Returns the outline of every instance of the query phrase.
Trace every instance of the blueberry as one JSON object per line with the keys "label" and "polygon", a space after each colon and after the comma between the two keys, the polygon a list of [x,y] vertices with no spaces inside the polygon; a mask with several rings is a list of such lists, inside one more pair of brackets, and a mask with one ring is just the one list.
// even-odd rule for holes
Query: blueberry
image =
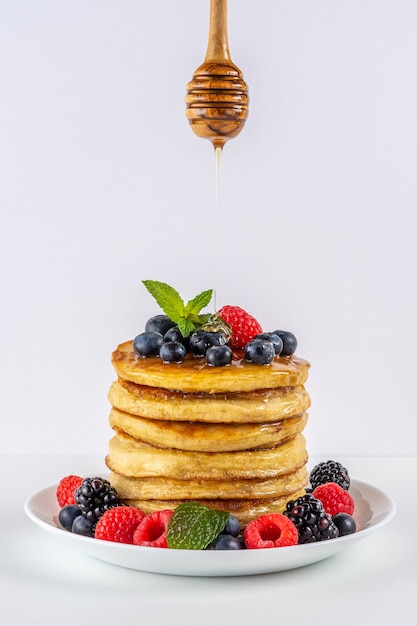
{"label": "blueberry", "polygon": [[283,348],[279,356],[291,356],[295,351],[297,347],[297,340],[294,334],[288,331],[279,330],[275,330],[272,334],[277,334],[282,340],[283,344]]}
{"label": "blueberry", "polygon": [[214,366],[222,366],[229,365],[232,361],[233,354],[231,349],[228,345],[216,346],[210,346],[206,351],[205,357],[208,364]]}
{"label": "blueberry", "polygon": [[269,341],[262,339],[253,339],[245,346],[244,355],[245,359],[250,362],[267,365],[271,363],[275,356],[275,350],[273,344]]}
{"label": "blueberry", "polygon": [[234,536],[232,537],[238,537],[239,534],[241,529],[240,523],[236,517],[231,514],[230,514],[227,522],[225,527],[222,532],[222,534]]}
{"label": "blueberry", "polygon": [[159,354],[159,350],[163,342],[163,335],[157,332],[144,332],[135,337],[133,341],[133,348],[136,354],[143,357],[156,356]]}
{"label": "blueberry", "polygon": [[283,342],[281,338],[278,334],[271,332],[265,332],[267,333],[262,333],[255,336],[254,338],[258,339],[262,339],[270,341],[273,344],[276,356],[280,355],[283,349]]}
{"label": "blueberry", "polygon": [[179,326],[174,326],[168,330],[164,335],[164,342],[169,341],[176,341],[180,342],[185,346],[188,351],[190,343],[190,338],[188,337],[184,337],[178,327]]}
{"label": "blueberry", "polygon": [[65,505],[59,512],[58,518],[61,526],[66,530],[71,531],[73,523],[75,518],[81,515],[81,511],[78,506],[74,505]]}
{"label": "blueberry", "polygon": [[332,518],[333,522],[339,531],[339,536],[343,536],[355,533],[356,531],[356,523],[353,517],[346,513],[336,513]]}
{"label": "blueberry", "polygon": [[94,522],[87,519],[84,515],[80,515],[75,518],[71,529],[73,533],[81,535],[86,536],[92,537],[94,533],[93,530],[94,526]]}
{"label": "blueberry", "polygon": [[160,314],[162,315],[156,315],[152,317],[146,322],[145,327],[145,332],[157,332],[163,335],[171,328],[176,325],[168,316]]}
{"label": "blueberry", "polygon": [[159,355],[162,360],[167,363],[170,362],[181,363],[184,359],[186,352],[186,348],[181,342],[177,341],[165,341],[161,346],[159,351]]}
{"label": "blueberry", "polygon": [[190,340],[190,349],[192,353],[196,356],[200,357],[205,355],[207,348],[217,345],[218,346],[227,344],[227,338],[225,334],[219,331],[213,332],[199,330],[191,335]]}
{"label": "blueberry", "polygon": [[231,535],[224,534],[220,534],[211,542],[207,548],[209,550],[237,550],[242,549],[242,545],[239,539]]}

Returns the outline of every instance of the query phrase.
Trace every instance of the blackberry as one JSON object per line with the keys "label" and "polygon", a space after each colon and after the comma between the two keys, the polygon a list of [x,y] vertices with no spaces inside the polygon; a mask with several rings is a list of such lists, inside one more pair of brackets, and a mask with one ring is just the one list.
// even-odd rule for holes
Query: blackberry
{"label": "blackberry", "polygon": [[288,518],[295,524],[299,536],[298,543],[303,544],[316,542],[335,538],[339,536],[339,532],[330,515],[325,512],[321,502],[315,498],[310,493],[298,498],[298,499],[288,502],[283,513]]}
{"label": "blackberry", "polygon": [[111,485],[109,481],[99,477],[93,478],[85,478],[80,486],[76,490],[74,494],[74,499],[82,514],[86,519],[94,523],[108,510],[120,505],[119,497],[115,489]]}
{"label": "blackberry", "polygon": [[346,491],[348,491],[350,486],[350,479],[348,471],[340,462],[329,460],[326,462],[322,462],[316,465],[312,470],[310,474],[310,483],[313,490],[318,486],[329,482],[333,482],[337,484]]}

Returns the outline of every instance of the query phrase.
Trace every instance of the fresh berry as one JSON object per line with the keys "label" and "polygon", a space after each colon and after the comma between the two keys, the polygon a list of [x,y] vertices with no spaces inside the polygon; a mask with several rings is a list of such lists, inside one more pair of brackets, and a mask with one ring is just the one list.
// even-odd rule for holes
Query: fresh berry
{"label": "fresh berry", "polygon": [[281,351],[280,356],[291,356],[295,351],[297,347],[297,340],[294,334],[288,331],[280,330],[276,330],[272,333],[278,335],[281,339],[283,343],[283,347]]}
{"label": "fresh berry", "polygon": [[74,494],[75,490],[82,484],[83,478],[79,476],[75,475],[69,475],[63,478],[62,478],[57,487],[56,495],[59,505],[61,508],[67,505],[75,505]]}
{"label": "fresh berry", "polygon": [[241,543],[238,538],[232,535],[222,533],[217,537],[207,546],[206,550],[239,550],[243,548]]}
{"label": "fresh berry", "polygon": [[333,522],[339,530],[339,536],[343,536],[355,533],[357,528],[355,519],[350,515],[346,513],[338,513],[332,517]]}
{"label": "fresh berry", "polygon": [[271,363],[275,356],[275,350],[273,345],[271,341],[260,339],[255,338],[247,343],[245,347],[244,353],[244,357],[246,361],[258,364],[266,365]]}
{"label": "fresh berry", "polygon": [[343,512],[352,515],[354,511],[354,501],[350,494],[341,487],[337,483],[329,482],[315,488],[312,493],[313,496],[322,502],[324,510],[330,515],[332,516]]}
{"label": "fresh berry", "polygon": [[129,506],[119,506],[106,511],[100,518],[96,524],[94,536],[97,539],[129,544],[133,544],[133,536],[139,524],[145,516],[144,512],[141,509]]}
{"label": "fresh berry", "polygon": [[237,306],[225,305],[216,313],[231,327],[232,333],[229,343],[232,348],[244,348],[246,344],[258,334],[263,333],[262,328],[258,321],[251,315],[243,309]]}
{"label": "fresh berry", "polygon": [[166,535],[169,520],[170,520],[174,511],[167,509],[165,510],[158,510],[144,517],[136,529],[133,536],[133,542],[135,545],[152,547],[166,548],[168,547]]}
{"label": "fresh berry", "polygon": [[205,355],[206,361],[209,365],[216,366],[222,366],[229,365],[232,361],[233,356],[232,349],[227,345],[223,345],[221,346],[210,346],[207,350]]}
{"label": "fresh berry", "polygon": [[320,485],[324,484],[328,482],[333,482],[339,484],[344,490],[348,491],[350,486],[350,479],[348,471],[341,463],[333,460],[328,460],[328,461],[320,463],[314,466],[310,474],[310,483],[313,489]]}
{"label": "fresh berry", "polygon": [[163,362],[166,363],[174,362],[175,363],[180,363],[183,361],[186,354],[186,349],[183,343],[176,341],[164,341],[161,346],[159,350],[159,355]]}
{"label": "fresh berry", "polygon": [[184,337],[179,329],[177,325],[175,325],[167,331],[164,335],[164,342],[171,341],[177,341],[182,343],[185,347],[188,352],[190,341],[190,337]]}
{"label": "fresh berry", "polygon": [[240,533],[241,528],[239,520],[233,515],[231,513],[222,532],[222,534],[226,534],[231,535],[235,537],[238,537]]}
{"label": "fresh berry", "polygon": [[62,528],[71,532],[73,523],[75,518],[82,515],[81,511],[78,506],[69,504],[71,505],[67,505],[60,509],[58,516],[58,520]]}
{"label": "fresh berry", "polygon": [[265,332],[255,336],[254,339],[263,339],[269,341],[273,344],[276,356],[280,355],[283,349],[283,342],[281,338],[278,334],[271,332]]}
{"label": "fresh berry", "polygon": [[83,515],[78,515],[74,520],[71,531],[76,534],[77,534],[89,537],[94,537],[94,522],[88,519]]}
{"label": "fresh berry", "polygon": [[284,513],[295,525],[298,531],[298,543],[302,544],[316,542],[330,539],[338,537],[339,533],[337,528],[333,522],[331,516],[326,513],[321,502],[309,493],[295,500],[289,501],[286,506]]}
{"label": "fresh berry", "polygon": [[139,356],[144,357],[157,356],[161,347],[163,343],[163,334],[156,332],[143,332],[135,337],[133,341],[133,349],[135,353]]}
{"label": "fresh berry", "polygon": [[94,523],[108,510],[120,504],[118,495],[115,489],[111,485],[109,481],[99,477],[93,478],[85,478],[75,492],[74,497],[76,505],[81,509],[83,516]]}
{"label": "fresh berry", "polygon": [[212,332],[204,330],[199,330],[191,335],[190,340],[190,349],[193,354],[198,357],[201,357],[205,355],[208,348],[212,346],[219,346],[224,345],[228,342],[225,334],[221,332]]}
{"label": "fresh berry", "polygon": [[279,513],[272,513],[259,516],[248,523],[244,530],[244,539],[246,547],[250,549],[267,548],[289,546],[294,545],[298,543],[298,534],[297,529],[291,520]]}
{"label": "fresh berry", "polygon": [[159,314],[161,315],[156,315],[152,317],[146,322],[145,327],[145,332],[155,332],[159,333],[163,335],[171,328],[175,326],[175,324],[167,315]]}

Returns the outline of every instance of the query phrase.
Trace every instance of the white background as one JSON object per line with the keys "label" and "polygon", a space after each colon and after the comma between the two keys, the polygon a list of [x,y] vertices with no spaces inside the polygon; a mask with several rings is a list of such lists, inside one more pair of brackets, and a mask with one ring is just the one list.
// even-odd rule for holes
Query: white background
{"label": "white background", "polygon": [[[414,455],[417,434],[415,408],[417,336],[416,326],[417,92],[417,3],[413,0],[229,0],[229,38],[233,61],[242,69],[251,94],[249,119],[241,135],[225,146],[221,169],[219,229],[214,218],[215,174],[213,146],[192,134],[185,116],[185,87],[206,52],[209,0],[48,0],[0,0],[1,418],[0,454],[106,454],[109,436],[107,390],[114,377],[109,356],[117,344],[141,332],[147,317],[159,312],[141,284],[142,279],[166,280],[188,300],[202,290],[216,286],[217,304],[239,304],[256,316],[267,331],[279,327],[290,329],[299,337],[298,353],[312,363],[308,386],[313,402],[306,434],[311,455]],[[213,285],[216,250],[220,271]]]}

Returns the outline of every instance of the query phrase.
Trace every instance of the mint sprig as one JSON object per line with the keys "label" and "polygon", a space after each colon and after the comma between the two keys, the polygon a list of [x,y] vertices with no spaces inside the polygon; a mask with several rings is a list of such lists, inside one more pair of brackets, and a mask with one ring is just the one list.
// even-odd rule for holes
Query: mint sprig
{"label": "mint sprig", "polygon": [[204,549],[222,532],[225,527],[229,517],[228,512],[211,509],[197,502],[186,502],[178,506],[175,510],[169,521],[166,535],[169,548],[199,550]]}
{"label": "mint sprig", "polygon": [[167,316],[177,325],[183,337],[186,337],[203,326],[210,317],[210,314],[201,314],[200,311],[209,304],[212,297],[213,290],[207,290],[200,293],[186,304],[176,290],[168,284],[162,282],[151,280],[143,280],[143,284]]}

